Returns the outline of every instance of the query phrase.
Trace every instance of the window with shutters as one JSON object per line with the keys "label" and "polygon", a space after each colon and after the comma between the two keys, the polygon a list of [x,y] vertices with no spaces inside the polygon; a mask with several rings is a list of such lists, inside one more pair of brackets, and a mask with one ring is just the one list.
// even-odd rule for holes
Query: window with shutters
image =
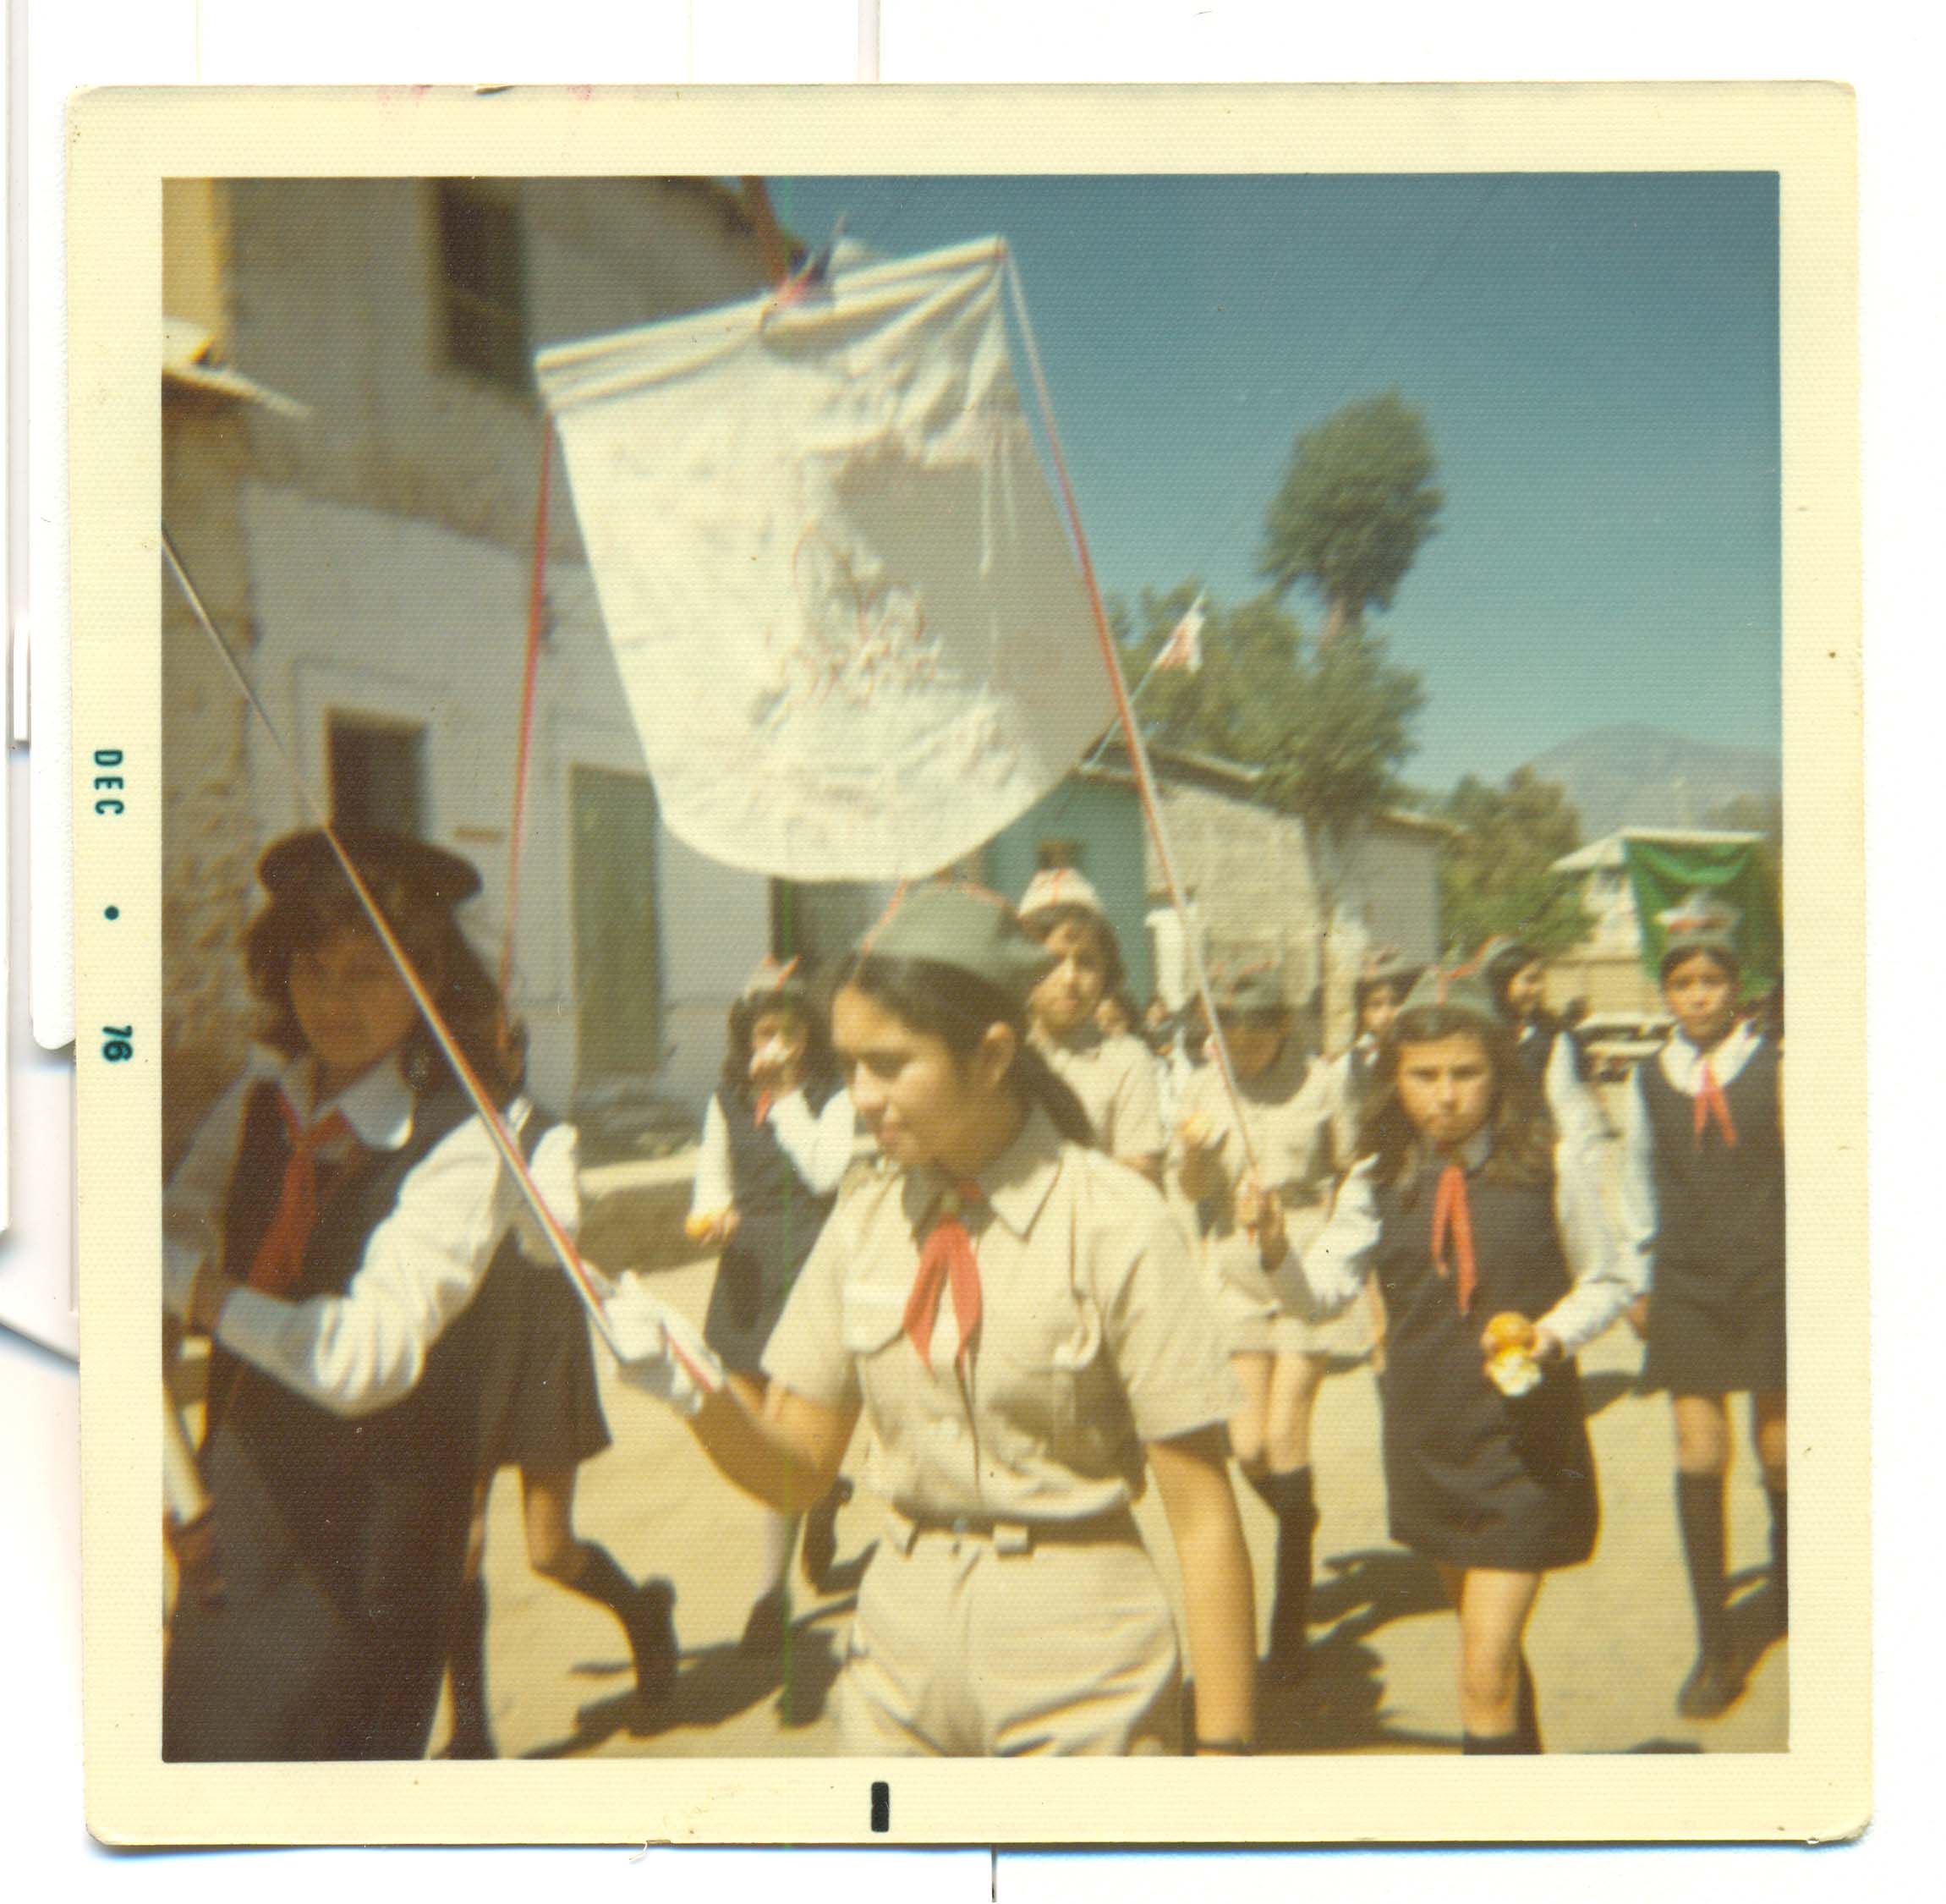
{"label": "window with shutters", "polygon": [[528,330],[524,236],[518,203],[493,188],[463,181],[441,181],[436,189],[444,348],[447,362],[522,394],[531,388],[530,348]]}

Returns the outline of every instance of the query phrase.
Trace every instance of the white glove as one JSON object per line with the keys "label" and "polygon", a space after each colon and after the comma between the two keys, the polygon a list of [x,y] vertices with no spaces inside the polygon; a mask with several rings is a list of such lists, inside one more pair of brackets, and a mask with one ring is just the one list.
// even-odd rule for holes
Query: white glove
{"label": "white glove", "polygon": [[646,1280],[637,1273],[625,1275],[603,1304],[606,1332],[617,1358],[621,1375],[627,1383],[662,1401],[687,1418],[695,1417],[709,1396],[725,1385],[725,1366],[685,1317],[650,1292]]}

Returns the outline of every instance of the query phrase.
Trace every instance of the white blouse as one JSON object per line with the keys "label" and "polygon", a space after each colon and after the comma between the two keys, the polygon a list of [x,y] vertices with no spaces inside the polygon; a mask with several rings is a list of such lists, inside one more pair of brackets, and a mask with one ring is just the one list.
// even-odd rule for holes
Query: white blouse
{"label": "white blouse", "polygon": [[[1571,1277],[1570,1292],[1536,1324],[1556,1337],[1569,1355],[1598,1336],[1643,1292],[1634,1254],[1623,1248],[1601,1204],[1598,1183],[1587,1150],[1563,1139],[1555,1146],[1554,1216]],[[1302,1255],[1299,1265],[1309,1320],[1322,1321],[1349,1307],[1369,1277],[1380,1229],[1373,1178],[1377,1160],[1368,1156],[1342,1182],[1327,1224]],[[1462,1151],[1461,1160],[1469,1170],[1478,1166],[1492,1147],[1490,1133],[1481,1133]]]}
{"label": "white blouse", "polygon": [[[779,1143],[806,1187],[814,1197],[834,1193],[851,1162],[857,1146],[857,1123],[849,1093],[840,1088],[819,1112],[813,1113],[802,1086],[775,1099],[768,1119]],[[718,1095],[712,1095],[705,1113],[690,1205],[691,1215],[716,1215],[735,1201],[727,1122]]]}
{"label": "white blouse", "polygon": [[[347,1417],[373,1413],[403,1399],[419,1380],[430,1348],[471,1299],[510,1227],[534,1262],[554,1266],[555,1254],[477,1115],[452,1130],[406,1176],[393,1210],[369,1237],[359,1266],[343,1293],[294,1301],[238,1286],[224,1300],[215,1335],[221,1346],[317,1405]],[[396,1066],[378,1066],[329,1102],[314,1100],[312,1061],[302,1059],[274,1073],[258,1066],[231,1089],[205,1122],[163,1193],[164,1300],[169,1310],[185,1320],[197,1270],[222,1255],[224,1213],[250,1097],[270,1074],[310,1126],[337,1109],[367,1149],[395,1151],[410,1140],[414,1099]],[[549,1209],[571,1237],[579,1227],[576,1131],[565,1124],[549,1130],[537,1147],[529,1168]],[[533,1107],[520,1098],[503,1115],[518,1135]]]}

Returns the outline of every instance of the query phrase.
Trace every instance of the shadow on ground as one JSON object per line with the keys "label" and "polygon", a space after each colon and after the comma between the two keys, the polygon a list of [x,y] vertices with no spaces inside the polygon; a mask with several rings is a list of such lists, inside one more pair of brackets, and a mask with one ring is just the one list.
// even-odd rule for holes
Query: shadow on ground
{"label": "shadow on ground", "polygon": [[[770,1654],[747,1652],[735,1641],[684,1654],[677,1683],[666,1700],[649,1706],[633,1687],[578,1709],[573,1734],[534,1748],[524,1756],[540,1759],[574,1756],[598,1747],[618,1734],[648,1739],[686,1728],[707,1729],[738,1716],[775,1693],[780,1724],[789,1731],[813,1725],[825,1715],[830,1693],[841,1669],[844,1619],[854,1610],[857,1588],[872,1556],[870,1549],[830,1571],[821,1596],[792,1621],[783,1650]],[[589,1661],[572,1669],[578,1676],[603,1676],[628,1670],[623,1663]]]}
{"label": "shadow on ground", "polygon": [[1454,1750],[1459,1742],[1448,1735],[1416,1731],[1386,1723],[1381,1656],[1367,1641],[1384,1626],[1402,1618],[1447,1610],[1437,1572],[1429,1562],[1401,1549],[1384,1548],[1329,1557],[1311,1602],[1311,1623],[1316,1637],[1307,1652],[1304,1673],[1295,1686],[1264,1684],[1258,1694],[1258,1739],[1264,1753],[1321,1753],[1379,1748]]}

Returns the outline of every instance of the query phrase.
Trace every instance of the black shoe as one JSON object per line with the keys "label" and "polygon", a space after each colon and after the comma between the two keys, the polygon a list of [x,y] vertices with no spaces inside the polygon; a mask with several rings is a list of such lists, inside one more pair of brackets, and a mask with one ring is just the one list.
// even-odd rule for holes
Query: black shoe
{"label": "black shoe", "polygon": [[1735,1703],[1744,1689],[1744,1679],[1730,1654],[1722,1649],[1703,1652],[1698,1658],[1677,1696],[1676,1709],[1680,1716],[1692,1720],[1710,1720],[1719,1716]]}
{"label": "black shoe", "polygon": [[840,1508],[852,1497],[851,1482],[841,1478],[817,1505],[806,1514],[799,1558],[803,1577],[814,1591],[823,1593],[837,1556],[836,1520]]}
{"label": "black shoe", "polygon": [[642,1583],[625,1623],[635,1665],[639,1693],[651,1704],[666,1698],[676,1682],[679,1661],[679,1646],[672,1617],[676,1593],[669,1580],[656,1578]]}
{"label": "black shoe", "polygon": [[768,1657],[781,1652],[790,1612],[788,1598],[781,1586],[765,1594],[753,1605],[740,1643],[744,1652]]}

